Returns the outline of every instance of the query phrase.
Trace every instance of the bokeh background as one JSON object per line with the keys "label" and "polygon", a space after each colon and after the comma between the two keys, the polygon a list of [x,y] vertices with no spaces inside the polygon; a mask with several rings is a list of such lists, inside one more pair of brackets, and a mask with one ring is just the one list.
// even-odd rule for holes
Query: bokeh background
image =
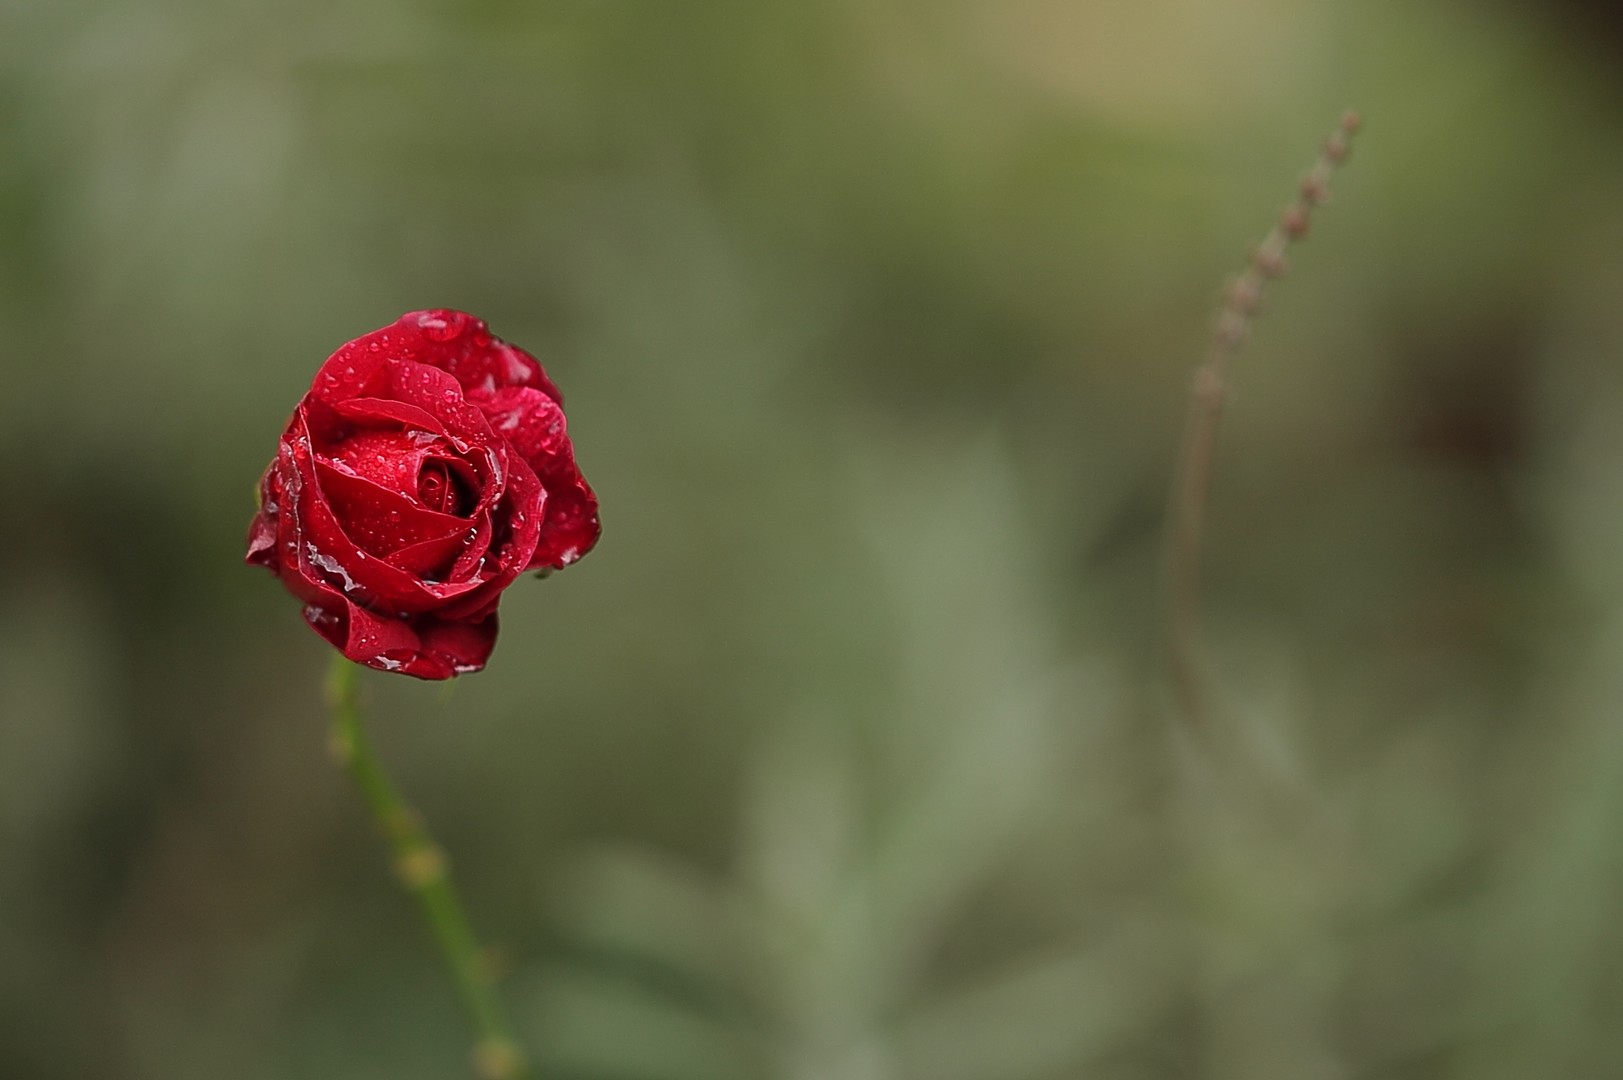
{"label": "bokeh background", "polygon": [[[448,687],[368,675],[367,707],[382,750],[451,851],[477,925],[501,949],[507,995],[547,1080],[1475,1080],[1623,1076],[1623,166],[1623,23],[1612,4],[1416,0],[573,0],[531,4],[434,0],[37,0],[0,9],[0,1075],[11,1080],[408,1080],[466,1075],[465,1026],[359,805],[327,760],[319,683],[329,653],[269,576],[240,565],[253,488],[288,411],[332,348],[415,307],[461,306],[540,356],[567,392],[580,459],[603,499],[604,541],[577,568],[512,590],[492,667]],[[1348,103],[1368,128],[1235,371],[1207,553],[1208,635],[1219,722],[1194,738],[1170,707],[1160,655],[1159,549],[1168,479],[1214,300]]]}

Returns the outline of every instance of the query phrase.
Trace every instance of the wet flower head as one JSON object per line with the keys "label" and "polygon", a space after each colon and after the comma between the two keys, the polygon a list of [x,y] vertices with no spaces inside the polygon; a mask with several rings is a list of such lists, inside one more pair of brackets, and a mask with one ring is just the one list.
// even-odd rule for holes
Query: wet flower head
{"label": "wet flower head", "polygon": [[533,356],[491,335],[483,321],[461,312],[441,309],[413,313],[341,347],[322,366],[291,418],[261,483],[261,505],[249,528],[247,562],[270,568],[303,603],[307,623],[354,662],[428,679],[441,679],[483,668],[495,642],[499,596],[525,570],[560,570],[589,551],[600,535],[596,498],[577,467],[563,412],[561,394]]}

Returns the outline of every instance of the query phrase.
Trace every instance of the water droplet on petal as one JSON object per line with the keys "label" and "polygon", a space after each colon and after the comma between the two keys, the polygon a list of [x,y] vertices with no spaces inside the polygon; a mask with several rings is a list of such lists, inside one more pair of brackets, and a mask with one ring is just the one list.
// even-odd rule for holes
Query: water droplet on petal
{"label": "water droplet on petal", "polygon": [[466,326],[469,317],[461,312],[446,311],[441,313],[426,313],[418,317],[417,324],[423,331],[425,336],[434,341],[441,342],[451,341],[460,335]]}

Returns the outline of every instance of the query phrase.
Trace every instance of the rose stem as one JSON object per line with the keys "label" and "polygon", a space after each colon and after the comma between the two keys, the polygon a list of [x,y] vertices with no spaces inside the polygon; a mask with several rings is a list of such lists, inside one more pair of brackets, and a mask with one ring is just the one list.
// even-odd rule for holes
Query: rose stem
{"label": "rose stem", "polygon": [[1252,254],[1243,272],[1229,284],[1223,295],[1204,362],[1196,372],[1171,497],[1167,533],[1168,645],[1174,689],[1180,709],[1192,723],[1202,724],[1208,710],[1203,676],[1200,640],[1200,568],[1205,522],[1212,482],[1216,444],[1231,362],[1245,341],[1269,280],[1283,276],[1287,269],[1285,253],[1290,243],[1306,236],[1313,209],[1328,198],[1330,174],[1347,158],[1351,139],[1362,123],[1356,113],[1348,110],[1324,144],[1320,156],[1300,183],[1297,196],[1283,211]]}
{"label": "rose stem", "polygon": [[331,740],[334,757],[344,766],[388,842],[398,876],[415,899],[446,964],[457,993],[478,1034],[473,1057],[476,1072],[489,1080],[520,1080],[525,1074],[522,1055],[510,1030],[486,953],[479,946],[453,883],[443,851],[428,834],[418,814],[405,801],[375,755],[361,723],[357,674],[358,666],[340,656],[334,656],[326,688],[332,717]]}

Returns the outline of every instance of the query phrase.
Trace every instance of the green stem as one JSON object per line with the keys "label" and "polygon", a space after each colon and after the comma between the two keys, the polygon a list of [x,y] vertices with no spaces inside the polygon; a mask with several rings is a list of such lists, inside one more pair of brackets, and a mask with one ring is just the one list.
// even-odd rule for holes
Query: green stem
{"label": "green stem", "polygon": [[340,656],[334,658],[327,686],[332,718],[331,738],[334,756],[346,769],[387,840],[399,878],[415,899],[445,962],[458,996],[476,1031],[474,1067],[486,1080],[523,1080],[525,1065],[496,990],[493,968],[474,935],[450,875],[445,854],[427,832],[418,814],[408,805],[379,762],[361,723],[356,665]]}

